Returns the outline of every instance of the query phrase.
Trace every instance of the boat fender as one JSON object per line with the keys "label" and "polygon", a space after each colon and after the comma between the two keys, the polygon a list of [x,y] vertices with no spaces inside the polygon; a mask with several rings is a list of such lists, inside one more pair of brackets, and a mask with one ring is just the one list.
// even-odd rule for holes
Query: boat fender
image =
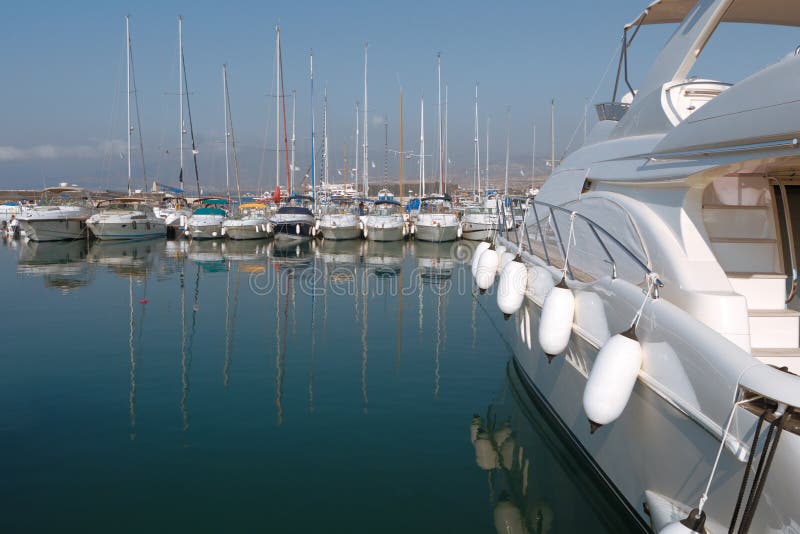
{"label": "boat fender", "polygon": [[181,215],[180,218],[180,224],[181,228],[185,228],[186,227],[187,219],[185,215]]}
{"label": "boat fender", "polygon": [[415,235],[416,233],[416,226],[417,225],[413,224],[411,226],[411,235]]}
{"label": "boat fender", "polygon": [[476,276],[478,265],[478,261],[481,254],[491,246],[491,243],[487,241],[482,241],[484,242],[479,243],[475,249],[472,260],[472,265],[471,270],[473,278]]}
{"label": "boat fender", "polygon": [[478,261],[478,266],[475,279],[478,286],[481,291],[487,290],[494,282],[497,270],[497,266],[499,259],[496,249],[489,248],[482,253]]}
{"label": "boat fender", "polygon": [[539,343],[550,363],[556,355],[561,353],[567,348],[571,334],[574,317],[575,300],[572,292],[567,286],[563,277],[561,281],[549,291],[542,306],[542,310],[538,333]]}
{"label": "boat fender", "polygon": [[320,225],[320,221],[318,220],[315,221],[315,227],[314,225],[315,230],[318,230]]}
{"label": "boat fender", "polygon": [[460,239],[462,238],[463,231],[462,226],[459,222],[459,224],[457,228],[457,238]]}
{"label": "boat fender", "polygon": [[300,235],[301,231],[300,226],[299,224],[296,224],[296,234],[299,235]]}
{"label": "boat fender", "polygon": [[363,234],[365,240],[368,236],[368,226],[364,226],[363,229]]}
{"label": "boat fender", "polygon": [[501,274],[503,270],[507,264],[515,259],[515,255],[508,251],[504,251],[499,257],[498,274]]}
{"label": "boat fender", "polygon": [[269,223],[266,225],[266,229],[267,233],[273,233],[273,228],[271,223]]}
{"label": "boat fender", "polygon": [[520,510],[508,500],[501,500],[496,505],[493,512],[494,525],[498,533],[517,534],[524,534],[528,532],[524,525],[523,519]]}
{"label": "boat fender", "polygon": [[481,417],[477,414],[473,414],[470,429],[470,433],[471,443],[475,443],[479,431],[481,427],[482,423]]}
{"label": "boat fender", "polygon": [[635,324],[626,331],[612,336],[599,351],[588,377],[583,396],[583,406],[590,423],[592,434],[601,426],[613,422],[621,415],[629,400],[637,379],[642,363],[642,349],[635,333]]}
{"label": "boat fender", "polygon": [[316,227],[312,227],[311,229],[311,233],[312,237],[316,237],[317,232],[317,228]]}
{"label": "boat fender", "polygon": [[526,287],[526,296],[532,300],[538,298],[542,302],[555,284],[552,276],[548,270],[540,266],[532,266],[528,268],[528,277]]}
{"label": "boat fender", "polygon": [[494,449],[488,434],[485,430],[481,429],[478,433],[474,443],[476,463],[482,470],[491,470],[497,468],[498,464],[497,452]]}
{"label": "boat fender", "polygon": [[220,232],[222,236],[226,235],[226,228],[224,227],[222,227]]}
{"label": "boat fender", "polygon": [[407,232],[407,228],[405,224],[402,227],[402,236],[405,237],[406,237]]}
{"label": "boat fender", "polygon": [[687,517],[679,522],[669,523],[664,528],[659,531],[659,534],[680,534],[701,533],[705,532],[705,522],[706,516],[704,512],[694,508]]}
{"label": "boat fender", "polygon": [[212,232],[212,237],[217,237],[218,233],[215,231]]}
{"label": "boat fender", "polygon": [[523,303],[526,291],[527,279],[527,269],[519,257],[517,257],[508,262],[501,272],[497,295],[497,300],[498,306],[503,313],[505,320],[518,311]]}
{"label": "boat fender", "polygon": [[189,237],[191,234],[189,230],[185,230],[187,231],[184,231],[184,235],[187,237]]}

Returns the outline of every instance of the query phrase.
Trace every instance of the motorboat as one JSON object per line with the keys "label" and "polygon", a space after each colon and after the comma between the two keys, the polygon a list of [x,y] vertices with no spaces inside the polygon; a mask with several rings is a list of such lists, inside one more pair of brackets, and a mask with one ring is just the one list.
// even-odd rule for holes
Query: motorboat
{"label": "motorboat", "polygon": [[274,236],[276,240],[307,240],[313,237],[315,229],[315,218],[311,208],[313,204],[313,198],[308,196],[297,195],[293,195],[289,197],[284,205],[280,207],[270,220],[273,226]]}
{"label": "motorboat", "polygon": [[72,240],[87,237],[86,221],[92,214],[92,208],[91,197],[86,190],[75,187],[52,187],[43,190],[41,197],[37,205],[24,207],[21,213],[17,215],[21,229],[27,238],[34,241],[51,241]]}
{"label": "motorboat", "polygon": [[457,215],[452,209],[450,196],[433,196],[422,198],[419,212],[414,223],[414,232],[415,239],[419,240],[439,243],[453,241],[460,238],[462,229]]}
{"label": "motorboat", "polygon": [[398,241],[404,239],[407,233],[407,226],[402,211],[400,203],[394,200],[377,200],[373,204],[366,218],[364,233],[366,238],[372,241]]}
{"label": "motorboat", "polygon": [[151,205],[145,199],[138,197],[120,197],[98,202],[95,213],[86,222],[93,236],[101,240],[147,239],[166,236],[166,225],[164,221],[156,216]]}
{"label": "motorboat", "polygon": [[272,226],[267,216],[267,208],[266,204],[254,202],[247,202],[238,206],[238,213],[231,217],[226,218],[222,224],[222,234],[233,240],[241,240],[264,239],[272,236]]}
{"label": "motorboat", "polygon": [[176,238],[184,235],[189,217],[192,215],[192,211],[183,197],[170,197],[161,202],[159,206],[154,206],[153,210],[157,217],[163,219],[167,228],[167,236],[170,238]]}
{"label": "motorboat", "polygon": [[206,197],[199,199],[194,203],[195,207],[187,222],[185,232],[186,237],[193,239],[216,239],[224,237],[222,230],[223,222],[228,215],[227,207],[229,203],[227,199]]}
{"label": "motorboat", "polygon": [[350,197],[332,197],[326,205],[318,222],[318,230],[322,235],[323,238],[333,240],[344,240],[357,239],[362,236],[363,229],[363,225],[353,199]]}
{"label": "motorboat", "polygon": [[[496,300],[509,322],[515,362],[528,389],[574,442],[573,454],[585,458],[642,527],[658,532],[798,532],[800,525],[800,314],[796,311],[797,259],[792,223],[800,212],[799,194],[790,179],[800,170],[800,102],[795,94],[800,55],[792,48],[779,60],[734,84],[692,76],[692,68],[711,37],[722,27],[736,32],[746,24],[800,26],[800,4],[778,0],[662,0],[653,2],[624,29],[617,88],[627,86],[627,93],[596,105],[599,118],[582,146],[564,157],[529,205],[523,226],[479,247],[472,263],[478,288],[489,289],[500,271]],[[627,55],[633,36],[653,23],[678,26],[636,88],[629,85]]]}
{"label": "motorboat", "polygon": [[462,237],[468,240],[477,241],[490,240],[494,238],[494,235],[499,223],[499,219],[497,207],[493,201],[486,200],[482,205],[476,206],[466,207],[461,220],[462,228]]}

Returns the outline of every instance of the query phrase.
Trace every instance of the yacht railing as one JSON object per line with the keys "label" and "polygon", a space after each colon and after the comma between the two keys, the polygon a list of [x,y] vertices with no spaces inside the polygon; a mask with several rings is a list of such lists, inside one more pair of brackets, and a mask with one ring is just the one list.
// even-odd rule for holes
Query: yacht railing
{"label": "yacht railing", "polygon": [[782,202],[788,245],[792,275],[791,284],[785,302],[788,303],[793,299],[797,292],[798,286],[798,270],[796,260],[792,225],[787,195],[785,187],[783,183],[780,179],[773,177],[768,177],[769,180],[776,183],[779,189]]}
{"label": "yacht railing", "polygon": [[[571,218],[576,218],[585,222],[602,250],[611,266],[611,279],[618,279],[617,261],[605,240],[607,240],[620,250],[624,252],[643,273],[645,279],[654,279],[653,298],[659,298],[659,290],[664,284],[656,274],[634,252],[596,222],[575,210],[529,198],[529,206],[533,213],[545,260],[548,266],[559,268],[554,263],[549,254],[538,208],[544,208],[549,215],[565,263],[564,268],[570,275],[574,279],[562,234],[557,221],[556,212],[566,213]],[[498,205],[498,210],[502,223],[498,225],[505,238],[513,242],[521,249],[523,245],[516,229],[510,234],[516,239],[509,239],[508,235],[511,229],[507,225],[505,206]],[[522,226],[528,250],[532,255],[534,252],[527,223],[523,220]]]}

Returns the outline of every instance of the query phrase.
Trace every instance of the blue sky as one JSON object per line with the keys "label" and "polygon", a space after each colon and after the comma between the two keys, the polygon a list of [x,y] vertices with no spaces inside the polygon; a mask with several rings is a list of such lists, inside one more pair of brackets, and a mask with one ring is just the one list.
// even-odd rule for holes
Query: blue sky
{"label": "blue sky", "polygon": [[[200,177],[206,188],[224,187],[223,122],[221,64],[228,63],[234,125],[240,150],[242,182],[271,188],[274,183],[274,26],[281,23],[286,91],[297,89],[298,166],[307,168],[310,149],[308,51],[313,47],[315,59],[317,134],[321,135],[322,84],[328,83],[331,169],[341,168],[344,142],[352,167],[355,101],[363,99],[363,42],[369,41],[370,156],[377,166],[371,172],[372,179],[382,180],[384,135],[383,116],[389,117],[389,146],[398,146],[398,86],[404,86],[404,147],[416,149],[419,136],[419,96],[426,96],[426,153],[432,153],[436,134],[436,52],[442,52],[443,78],[449,85],[449,142],[454,175],[464,176],[472,165],[473,91],[479,81],[481,123],[491,116],[491,159],[501,169],[506,106],[512,106],[512,162],[530,171],[532,122],[538,123],[537,156],[542,159],[548,155],[549,99],[557,98],[557,152],[562,152],[583,116],[584,99],[593,96],[619,42],[622,25],[635,17],[647,2],[495,2],[363,2],[344,0],[337,2],[28,2],[6,7],[0,27],[0,188],[51,185],[62,180],[94,186],[124,188],[126,167],[118,151],[125,138],[124,15],[130,15],[148,176],[169,184],[177,181],[177,14],[184,17],[184,42],[195,127],[200,147]],[[728,26],[711,43],[695,70],[696,74],[733,82],[793,50],[800,38],[796,29]],[[634,84],[674,27],[666,26],[643,29],[631,54],[631,77]],[[595,102],[609,98],[615,63],[600,86]],[[132,156],[135,178],[141,175],[138,152]],[[414,163],[406,164],[406,179],[416,175]],[[390,160],[390,175],[396,175],[396,160]]]}

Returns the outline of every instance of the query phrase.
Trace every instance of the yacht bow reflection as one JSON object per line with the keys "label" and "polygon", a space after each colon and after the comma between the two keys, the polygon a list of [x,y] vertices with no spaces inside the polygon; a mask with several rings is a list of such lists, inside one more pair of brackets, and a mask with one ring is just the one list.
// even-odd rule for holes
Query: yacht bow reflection
{"label": "yacht bow reflection", "polygon": [[122,240],[118,241],[104,241],[96,240],[91,243],[88,255],[88,262],[108,267],[111,272],[123,278],[133,276],[138,278],[145,277],[154,267],[155,258],[162,247],[163,242],[159,240],[137,241]]}
{"label": "yacht bow reflection", "polygon": [[541,534],[559,532],[641,532],[621,504],[575,447],[566,441],[562,430],[540,411],[534,392],[529,391],[513,360],[507,364],[505,386],[483,415],[474,414],[471,422],[470,433],[477,466],[486,473],[495,528],[498,533],[518,533]]}
{"label": "yacht bow reflection", "polygon": [[39,276],[43,278],[45,287],[58,289],[65,293],[87,285],[92,281],[92,271],[86,262],[87,252],[87,244],[85,240],[42,242],[30,241],[20,241],[20,254],[17,266],[17,273],[26,276]]}

